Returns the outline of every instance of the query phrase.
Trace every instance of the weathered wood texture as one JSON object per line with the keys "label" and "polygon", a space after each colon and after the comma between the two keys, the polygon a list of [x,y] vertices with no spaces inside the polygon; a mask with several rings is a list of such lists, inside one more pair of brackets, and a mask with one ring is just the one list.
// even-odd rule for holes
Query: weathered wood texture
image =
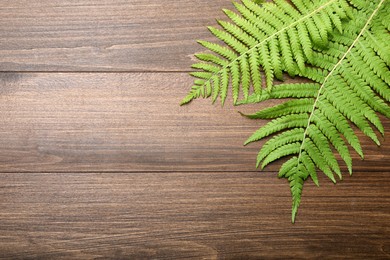
{"label": "weathered wood texture", "polygon": [[[171,73],[91,74],[51,74],[16,74],[2,74],[2,86],[0,100],[0,171],[178,171],[254,171],[256,156],[261,142],[243,148],[243,142],[255,131],[268,121],[252,120],[244,118],[235,111],[241,109],[248,112],[260,107],[265,107],[267,103],[249,107],[235,108],[229,105],[222,109],[220,105],[211,106],[209,100],[203,100],[184,107],[177,106],[191,84],[191,78],[184,74]],[[390,143],[388,139],[383,140],[383,145],[380,149],[370,140],[360,134],[366,155],[366,161],[361,161],[356,153],[352,153],[355,158],[354,164],[356,170],[374,170],[381,171],[390,169]],[[277,170],[280,165],[274,164],[266,170]],[[387,130],[390,130],[390,123],[385,120]]]}
{"label": "weathered wood texture", "polygon": [[[244,140],[267,121],[255,121],[241,117],[236,111],[252,112],[270,103],[242,108],[212,106],[209,100],[195,102],[189,106],[179,107],[179,102],[191,85],[191,79],[184,72],[188,70],[194,53],[201,50],[194,39],[212,39],[204,26],[217,23],[213,19],[225,17],[220,9],[232,6],[230,0],[206,1],[109,0],[55,1],[1,0],[0,8],[0,259],[274,259],[313,258],[390,259],[390,140],[381,138],[383,146],[379,148],[359,133],[366,156],[363,162],[353,153],[355,174],[334,185],[320,175],[321,188],[316,188],[309,180],[305,186],[297,223],[293,226],[290,221],[291,200],[288,183],[275,177],[280,162],[268,167],[264,174],[255,170],[255,158],[261,142],[243,148]],[[385,130],[390,131],[390,120],[384,120]]]}
{"label": "weathered wood texture", "polygon": [[375,173],[359,172],[336,187],[321,177],[322,187],[318,188],[308,182],[306,187],[298,221],[294,226],[290,222],[290,195],[287,183],[276,179],[273,173],[262,174],[233,172],[229,173],[183,173],[46,173],[20,173],[0,174],[1,221],[0,230],[0,256],[6,259],[140,259],[182,259],[186,258],[201,259],[286,259],[301,258],[336,259],[388,259],[390,255],[390,201],[388,173]]}
{"label": "weathered wood texture", "polygon": [[60,0],[41,0],[37,1],[25,0],[1,0],[0,5],[0,71],[7,71],[151,71],[178,71],[189,70],[192,54],[201,50],[201,46],[195,43],[195,39],[211,39],[211,35],[207,30],[206,25],[216,25],[215,19],[226,17],[220,9],[233,7],[230,0],[219,0],[215,1],[201,0],[175,0],[171,1],[151,0],[133,0],[129,1],[117,0]]}

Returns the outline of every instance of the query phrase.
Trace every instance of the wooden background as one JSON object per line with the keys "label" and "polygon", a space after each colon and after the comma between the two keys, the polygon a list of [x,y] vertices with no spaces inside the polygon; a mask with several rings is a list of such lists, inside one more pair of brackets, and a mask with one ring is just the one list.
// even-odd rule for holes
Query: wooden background
{"label": "wooden background", "polygon": [[[214,18],[223,18],[221,8],[232,8],[230,0],[81,0],[0,0],[0,257],[4,259],[215,259],[321,258],[390,259],[390,141],[382,139],[383,145],[379,148],[362,136],[366,159],[362,161],[354,154],[354,175],[334,185],[321,175],[319,189],[308,180],[304,189],[302,203],[296,224],[291,224],[291,201],[288,182],[276,178],[278,163],[261,172],[255,170],[255,158],[261,143],[243,147],[244,139],[266,122],[243,119],[232,106],[211,106],[209,100],[201,100],[184,107],[177,106],[191,85],[191,78],[187,75],[194,53],[201,50],[195,39],[212,39],[204,26],[216,24]],[[384,120],[386,131],[390,130],[390,121]],[[252,112],[255,107],[243,109]]]}

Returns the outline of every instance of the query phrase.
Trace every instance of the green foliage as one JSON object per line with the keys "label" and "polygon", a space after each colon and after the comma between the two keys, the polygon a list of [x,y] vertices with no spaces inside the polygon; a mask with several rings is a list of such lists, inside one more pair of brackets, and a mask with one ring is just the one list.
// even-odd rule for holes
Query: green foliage
{"label": "green foliage", "polygon": [[242,0],[242,3],[233,3],[238,13],[228,10],[223,11],[230,18],[231,22],[217,21],[222,28],[208,27],[210,32],[226,45],[203,41],[197,41],[211,52],[201,53],[194,55],[201,61],[191,66],[198,71],[190,73],[196,79],[190,93],[182,100],[181,104],[185,104],[196,98],[212,96],[214,102],[219,96],[223,105],[227,97],[229,82],[231,80],[233,101],[235,105],[241,92],[246,100],[249,95],[251,86],[255,94],[260,95],[263,91],[263,85],[270,91],[273,85],[274,77],[283,81],[283,72],[287,72],[291,77],[305,71],[305,62],[313,60],[313,46],[324,47],[328,45],[329,35],[332,31],[334,26],[342,33],[342,21],[352,16],[352,12],[346,0],[328,0],[314,1],[294,0],[289,3],[284,0],[276,0],[272,3],[255,3],[263,1]]}
{"label": "green foliage", "polygon": [[[317,49],[313,54],[313,60],[308,62],[309,68],[299,74],[304,77],[311,78],[318,83],[314,90],[318,92],[313,97],[313,84],[300,84],[296,86],[296,90],[302,92],[300,96],[294,91],[281,97],[291,99],[275,106],[261,110],[247,117],[255,119],[274,119],[258,130],[247,140],[246,144],[262,139],[274,133],[279,133],[266,142],[259,153],[257,160],[257,164],[263,167],[280,158],[289,155],[294,156],[284,163],[279,172],[279,177],[286,177],[290,182],[291,191],[293,198],[293,223],[301,198],[303,181],[310,176],[318,184],[317,176],[313,176],[316,166],[335,183],[334,173],[341,179],[341,173],[339,165],[332,151],[334,149],[338,152],[352,175],[352,159],[346,141],[363,159],[363,153],[358,138],[352,128],[351,123],[355,126],[378,145],[380,145],[375,129],[383,136],[384,128],[376,112],[390,118],[390,108],[388,104],[390,96],[390,74],[389,70],[390,58],[390,49],[387,44],[390,40],[389,28],[386,24],[387,19],[383,19],[390,11],[390,5],[383,0],[363,6],[355,5],[364,9],[354,10],[354,16],[359,18],[352,20],[345,24],[343,33],[335,32],[329,43],[329,49]],[[284,89],[285,85],[275,86],[276,92],[280,92]],[[290,84],[288,88],[295,88],[294,84]]]}
{"label": "green foliage", "polygon": [[[257,130],[244,144],[248,144],[268,137],[257,157],[257,166],[265,167],[269,164],[281,158],[288,157],[281,167],[278,176],[289,179],[293,201],[292,210],[292,222],[294,222],[300,202],[304,181],[310,177],[318,186],[317,169],[325,174],[332,182],[336,182],[336,176],[341,180],[342,174],[335,153],[341,157],[352,175],[352,159],[349,146],[363,159],[363,152],[360,142],[354,130],[354,126],[380,146],[378,135],[384,135],[384,128],[377,114],[390,118],[390,71],[390,3],[386,0],[377,0],[373,1],[357,0],[311,1],[293,0],[291,5],[282,0],[256,6],[256,16],[251,19],[244,15],[238,4],[234,4],[245,19],[241,17],[241,22],[246,21],[252,24],[267,21],[264,26],[276,30],[268,34],[264,31],[265,38],[248,46],[244,40],[234,36],[224,42],[232,49],[211,43],[203,44],[209,49],[221,55],[224,58],[211,54],[201,54],[197,57],[206,62],[194,67],[202,70],[192,74],[198,79],[190,93],[182,102],[186,103],[200,96],[207,97],[212,95],[214,100],[220,95],[223,104],[226,97],[229,84],[231,82],[234,103],[240,105],[259,102],[271,99],[286,99],[277,105],[263,109],[246,117],[253,119],[272,119],[269,123]],[[309,79],[311,83],[287,84],[275,84],[275,78],[280,79],[283,72]],[[254,6],[253,1],[243,1],[243,6],[249,8],[249,2]],[[301,36],[302,28],[307,32],[305,37]],[[244,97],[238,101],[240,89]],[[253,36],[253,32],[248,29],[247,34]],[[263,85],[267,87],[268,92],[263,90]],[[229,33],[228,27],[222,26],[225,30]],[[250,85],[254,90],[249,94]]]}

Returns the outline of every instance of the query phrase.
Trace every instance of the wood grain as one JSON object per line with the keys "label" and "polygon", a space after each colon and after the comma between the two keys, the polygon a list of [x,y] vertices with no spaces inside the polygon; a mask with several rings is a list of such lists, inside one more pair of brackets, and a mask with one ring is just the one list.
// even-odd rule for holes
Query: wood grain
{"label": "wood grain", "polygon": [[278,180],[273,172],[262,174],[237,172],[177,173],[18,173],[0,174],[0,256],[5,259],[165,259],[296,259],[308,258],[329,259],[388,259],[390,255],[390,183],[387,172],[357,172],[336,187],[320,176],[321,189],[307,181],[298,221],[294,226],[290,222],[290,194],[286,180]]}
{"label": "wood grain", "polygon": [[[185,94],[191,81],[190,77],[184,74],[171,73],[97,74],[63,74],[41,73],[20,74],[6,73],[1,75],[2,85],[0,100],[0,171],[56,171],[126,171],[254,171],[256,156],[261,142],[243,148],[243,143],[250,135],[268,121],[250,120],[242,117],[236,112],[237,108],[228,105],[223,109],[219,105],[211,106],[209,100],[201,100],[188,106],[179,107],[178,103]],[[355,169],[359,171],[369,170],[390,171],[390,143],[388,139],[383,140],[383,146],[379,148],[367,138],[360,134],[366,153],[366,161],[361,161],[353,152]],[[242,108],[244,112],[254,111],[268,104],[264,103],[250,107]],[[274,164],[266,170],[276,171],[281,164]],[[384,120],[386,131],[390,130],[389,120]]]}
{"label": "wood grain", "polygon": [[233,7],[230,0],[219,0],[215,1],[201,0],[196,1],[184,0],[163,1],[157,0],[133,0],[129,1],[117,0],[85,0],[81,1],[69,0],[42,0],[38,1],[24,0],[1,0],[0,5],[0,71],[7,71],[185,71],[189,70],[193,53],[200,51],[202,47],[196,43],[195,39],[211,39],[211,34],[206,30],[206,25],[216,25],[215,19],[226,17],[220,9]]}
{"label": "wood grain", "polygon": [[[298,259],[307,258],[330,259],[390,259],[390,138],[380,138],[383,145],[379,148],[358,132],[366,155],[363,162],[353,152],[354,174],[335,185],[329,182],[323,174],[319,175],[321,187],[317,188],[311,181],[306,182],[296,224],[291,224],[291,197],[287,181],[276,179],[279,161],[260,173],[255,168],[255,157],[263,142],[243,147],[243,141],[267,121],[243,119],[236,111],[251,112],[271,104],[267,103],[240,108],[231,107],[229,100],[224,108],[207,100],[198,101],[184,107],[178,107],[179,102],[191,85],[192,79],[186,74],[194,58],[193,54],[203,49],[194,40],[199,39],[214,40],[204,26],[217,24],[214,19],[224,18],[221,8],[232,8],[231,0],[199,1],[179,0],[166,1],[148,0],[39,0],[1,0],[0,8],[0,259]],[[390,129],[390,120],[382,118],[387,133]]]}

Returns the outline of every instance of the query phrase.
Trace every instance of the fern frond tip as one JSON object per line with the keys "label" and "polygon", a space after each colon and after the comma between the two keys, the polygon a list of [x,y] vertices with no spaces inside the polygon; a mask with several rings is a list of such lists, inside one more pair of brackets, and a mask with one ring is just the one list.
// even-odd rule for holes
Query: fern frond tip
{"label": "fern frond tip", "polygon": [[189,103],[194,99],[193,95],[189,95],[191,94],[188,95],[180,101],[180,106],[181,106],[185,105]]}
{"label": "fern frond tip", "polygon": [[296,217],[298,209],[298,205],[296,205],[294,204],[292,208],[292,222],[294,225]]}

